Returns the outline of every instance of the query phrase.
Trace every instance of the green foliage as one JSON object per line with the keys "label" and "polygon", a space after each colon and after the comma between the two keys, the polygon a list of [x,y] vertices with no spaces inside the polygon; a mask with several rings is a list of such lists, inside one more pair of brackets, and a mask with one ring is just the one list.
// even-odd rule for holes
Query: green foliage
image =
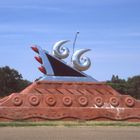
{"label": "green foliage", "polygon": [[120,93],[123,94],[127,94],[127,83],[124,79],[120,79],[118,75],[117,76],[113,75],[111,79],[111,81],[108,81],[106,82]]}
{"label": "green foliage", "polygon": [[128,78],[128,80],[121,79],[117,76],[113,75],[110,81],[107,81],[107,85],[108,84],[118,91],[119,93],[123,94],[127,94],[133,96],[135,98],[140,99],[140,78],[139,74],[138,76],[131,77],[133,78]]}
{"label": "green foliage", "polygon": [[0,97],[3,97],[8,95],[14,92],[18,92],[20,91],[28,85],[30,84],[30,82],[26,80],[24,80],[22,79],[22,75],[18,73],[19,72],[14,69],[12,69],[7,66],[3,67],[1,67],[0,70]]}
{"label": "green foliage", "polygon": [[127,84],[128,92],[127,90],[128,94],[129,94],[138,99],[140,99],[140,76],[135,76],[131,78],[128,78]]}

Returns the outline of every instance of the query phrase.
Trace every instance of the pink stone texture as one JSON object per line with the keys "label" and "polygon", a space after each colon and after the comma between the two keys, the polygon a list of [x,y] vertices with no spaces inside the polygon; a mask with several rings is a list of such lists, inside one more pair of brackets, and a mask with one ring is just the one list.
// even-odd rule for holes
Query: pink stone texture
{"label": "pink stone texture", "polygon": [[0,99],[0,121],[34,121],[57,120],[104,120],[125,121],[140,121],[140,101],[133,98],[133,97],[126,95],[122,95],[109,86],[104,83],[80,82],[61,82],[39,81],[32,84],[24,90],[19,93],[13,93],[9,96]]}

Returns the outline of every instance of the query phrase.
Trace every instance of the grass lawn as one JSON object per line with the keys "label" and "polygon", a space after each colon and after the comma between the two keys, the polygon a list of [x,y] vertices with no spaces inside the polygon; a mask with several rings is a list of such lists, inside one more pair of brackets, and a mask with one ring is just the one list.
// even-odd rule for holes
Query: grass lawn
{"label": "grass lawn", "polygon": [[73,127],[89,126],[91,127],[98,126],[122,126],[120,127],[127,126],[133,126],[140,127],[140,122],[131,122],[115,121],[51,121],[35,122],[22,122],[18,121],[16,122],[0,122],[0,127],[9,127],[7,126],[14,127],[18,127],[33,126],[58,126]]}

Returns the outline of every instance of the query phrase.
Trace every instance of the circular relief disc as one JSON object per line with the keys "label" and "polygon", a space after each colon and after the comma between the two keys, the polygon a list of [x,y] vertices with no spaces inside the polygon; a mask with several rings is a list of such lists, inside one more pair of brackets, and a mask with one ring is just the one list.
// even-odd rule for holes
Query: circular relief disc
{"label": "circular relief disc", "polygon": [[103,104],[103,100],[102,97],[95,97],[94,102],[95,100],[95,104],[99,107],[103,106],[104,102]]}
{"label": "circular relief disc", "polygon": [[54,106],[56,104],[56,100],[54,96],[50,96],[46,97],[46,103],[50,106]]}
{"label": "circular relief disc", "polygon": [[16,106],[20,106],[23,102],[23,101],[20,96],[17,95],[13,97],[12,100],[13,104]]}
{"label": "circular relief disc", "polygon": [[34,95],[30,97],[29,96],[29,101],[31,105],[36,106],[40,103],[40,99],[36,96]]}
{"label": "circular relief disc", "polygon": [[131,97],[126,97],[125,100],[125,104],[129,107],[133,107],[135,104],[135,100]]}
{"label": "circular relief disc", "polygon": [[82,96],[80,97],[79,97],[78,101],[81,106],[86,106],[88,104],[88,100],[87,97]]}
{"label": "circular relief disc", "polygon": [[70,106],[72,104],[72,100],[71,97],[67,96],[66,96],[64,97],[63,98],[63,104],[67,106]]}
{"label": "circular relief disc", "polygon": [[117,97],[111,97],[110,100],[110,104],[115,107],[119,105],[119,101]]}

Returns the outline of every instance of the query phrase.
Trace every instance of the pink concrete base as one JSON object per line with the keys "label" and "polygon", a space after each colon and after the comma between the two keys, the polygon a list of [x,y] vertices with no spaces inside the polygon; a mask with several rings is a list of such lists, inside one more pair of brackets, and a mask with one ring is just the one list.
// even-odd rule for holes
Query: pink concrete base
{"label": "pink concrete base", "polygon": [[123,120],[132,121],[140,121],[140,101],[135,99],[130,96],[125,95],[121,95],[116,91],[109,86],[102,83],[91,83],[69,82],[51,82],[44,81],[40,82],[36,82],[31,85],[24,90],[19,93],[14,93],[0,100],[0,121],[12,121],[27,120],[31,121],[52,120],[108,120],[125,121]]}

